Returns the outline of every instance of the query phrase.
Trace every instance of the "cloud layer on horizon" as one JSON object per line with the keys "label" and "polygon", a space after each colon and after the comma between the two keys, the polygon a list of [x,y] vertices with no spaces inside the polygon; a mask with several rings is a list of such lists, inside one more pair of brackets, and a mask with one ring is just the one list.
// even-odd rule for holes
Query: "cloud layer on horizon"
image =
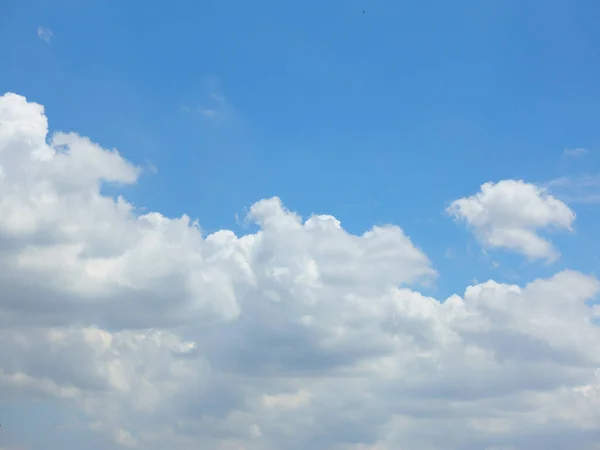
{"label": "cloud layer on horizon", "polygon": [[[49,133],[43,107],[15,94],[5,94],[0,100],[0,397],[21,401],[39,397],[80,410],[85,420],[83,425],[107,441],[106,448],[246,449],[250,450],[297,449],[371,450],[414,449],[496,449],[595,448],[600,427],[600,362],[598,308],[590,305],[600,289],[596,278],[569,270],[519,286],[490,282],[467,287],[463,295],[442,299],[428,298],[414,289],[438,276],[427,257],[398,226],[375,227],[359,236],[348,233],[334,216],[320,215],[304,219],[285,208],[277,197],[254,203],[247,217],[260,227],[257,233],[238,236],[226,229],[206,236],[188,216],[172,219],[155,212],[142,213],[121,197],[114,199],[101,194],[101,183],[135,184],[141,170],[118,154],[74,133]],[[480,193],[453,202],[449,212],[467,222],[484,245],[509,248],[533,258],[555,259],[558,251],[536,231],[549,225],[570,229],[575,216],[568,207],[531,184],[506,180],[483,185]]]}

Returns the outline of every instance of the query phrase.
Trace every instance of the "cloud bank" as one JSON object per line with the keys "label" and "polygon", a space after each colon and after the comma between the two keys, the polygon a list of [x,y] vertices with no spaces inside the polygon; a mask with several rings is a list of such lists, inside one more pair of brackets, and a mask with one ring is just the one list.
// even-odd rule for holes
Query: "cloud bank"
{"label": "cloud bank", "polygon": [[[428,298],[414,289],[437,276],[428,258],[397,226],[374,227],[361,236],[349,234],[334,217],[323,215],[303,219],[283,206],[277,197],[253,204],[247,217],[259,226],[259,232],[239,237],[226,229],[206,236],[190,217],[168,218],[156,212],[143,214],[121,197],[114,199],[101,194],[102,183],[134,184],[141,170],[118,154],[74,133],[49,135],[43,107],[13,93],[0,97],[0,395],[18,402],[40,397],[81,411],[87,428],[106,441],[105,448],[184,449],[387,449],[593,449],[600,431],[600,362],[598,308],[589,304],[600,288],[595,277],[567,270],[520,287],[491,281],[466,288],[465,293],[445,299]],[[565,204],[520,181],[483,185],[481,193],[454,202],[449,211],[468,222],[484,244],[507,247],[533,257],[551,258],[556,250],[534,231],[549,224],[569,229],[575,217]]]}

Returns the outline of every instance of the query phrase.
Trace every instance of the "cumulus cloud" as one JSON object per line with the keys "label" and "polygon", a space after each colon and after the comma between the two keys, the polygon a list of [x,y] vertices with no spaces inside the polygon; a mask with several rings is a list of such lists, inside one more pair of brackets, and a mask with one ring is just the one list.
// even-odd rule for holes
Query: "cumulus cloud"
{"label": "cumulus cloud", "polygon": [[[375,227],[361,235],[349,234],[335,217],[324,215],[303,218],[285,208],[277,197],[257,202],[247,216],[259,226],[257,233],[238,236],[226,229],[206,236],[189,217],[167,218],[158,213],[142,213],[124,199],[105,197],[100,190],[102,183],[135,183],[140,170],[121,156],[75,134],[49,133],[43,107],[11,93],[0,97],[0,351],[0,397],[22,402],[34,398],[80,410],[86,419],[88,430],[105,440],[103,448],[186,449],[358,449],[441,448],[592,448],[600,428],[600,349],[592,344],[600,339],[597,310],[588,303],[600,290],[596,278],[569,270],[519,286],[488,282],[467,287],[464,293],[439,301],[414,290],[437,275],[427,258],[397,226]],[[507,224],[527,228],[543,222],[544,210],[531,217],[509,209]],[[502,217],[502,201],[479,201],[488,218]]]}
{"label": "cumulus cloud", "polygon": [[504,180],[497,183],[484,183],[477,194],[456,200],[447,208],[447,212],[455,218],[464,221],[474,232],[480,243],[489,248],[503,248],[518,252],[532,259],[544,258],[550,262],[559,257],[559,253],[549,241],[538,234],[539,230],[547,228],[565,229],[571,231],[575,215],[566,204],[550,195],[544,188],[518,180]]}
{"label": "cumulus cloud", "polygon": [[39,38],[48,43],[51,41],[54,35],[52,30],[50,29],[45,27],[39,26],[37,29],[37,34]]}

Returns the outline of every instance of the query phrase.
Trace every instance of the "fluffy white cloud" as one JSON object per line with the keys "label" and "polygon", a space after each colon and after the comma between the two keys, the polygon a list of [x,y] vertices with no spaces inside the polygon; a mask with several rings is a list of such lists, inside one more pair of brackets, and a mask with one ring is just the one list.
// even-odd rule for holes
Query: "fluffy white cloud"
{"label": "fluffy white cloud", "polygon": [[540,229],[552,227],[571,231],[575,215],[565,203],[548,194],[544,188],[518,180],[504,180],[495,184],[490,182],[483,184],[477,194],[454,201],[447,209],[447,212],[459,220],[463,220],[471,227],[479,241],[484,245],[491,248],[504,248],[519,252],[533,259],[543,258],[551,262],[559,257],[559,253],[548,240],[537,234]]}
{"label": "fluffy white cloud", "polygon": [[[361,236],[348,234],[332,216],[315,216],[305,220],[284,208],[277,198],[257,202],[248,215],[261,230],[241,237],[225,230],[206,236],[186,217],[171,220],[157,213],[140,214],[122,198],[113,199],[100,194],[101,183],[134,183],[140,170],[118,155],[74,134],[55,133],[47,142],[47,124],[42,107],[10,93],[0,98],[0,334],[0,397],[20,401],[38,397],[82,411],[87,430],[106,440],[101,448],[188,449],[349,449],[593,448],[600,428],[600,350],[593,343],[600,339],[597,310],[586,303],[600,291],[600,283],[593,277],[568,270],[521,287],[492,282],[468,287],[463,295],[439,301],[412,290],[416,283],[430,281],[436,274],[427,258],[397,226],[376,227]],[[484,218],[504,217],[514,227],[534,228],[561,207],[537,193],[550,212],[501,214],[503,201],[479,199]],[[478,224],[474,203],[466,199],[464,208]]]}

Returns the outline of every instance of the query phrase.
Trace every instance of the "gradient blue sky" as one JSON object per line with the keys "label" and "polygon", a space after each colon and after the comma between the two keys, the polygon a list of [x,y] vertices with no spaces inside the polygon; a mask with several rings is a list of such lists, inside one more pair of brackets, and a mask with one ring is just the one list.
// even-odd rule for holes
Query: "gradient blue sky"
{"label": "gradient blue sky", "polygon": [[[5,0],[0,7],[0,89],[16,92],[45,106],[52,129],[76,131],[107,147],[116,147],[133,162],[158,168],[124,193],[135,204],[173,216],[188,213],[208,231],[226,228],[242,231],[233,218],[258,199],[278,195],[288,207],[302,214],[325,213],[336,215],[349,231],[362,232],[373,224],[396,223],[431,257],[441,276],[436,285],[440,296],[459,290],[472,278],[509,280],[509,274],[491,268],[490,260],[517,262],[523,277],[552,272],[564,266],[589,272],[598,269],[599,240],[592,234],[598,214],[597,204],[575,205],[577,241],[570,234],[555,236],[564,257],[550,269],[496,252],[485,259],[464,229],[442,214],[449,201],[475,192],[483,182],[514,178],[540,183],[564,176],[591,174],[598,170],[600,102],[600,30],[597,26],[600,5],[593,1],[387,1],[379,0],[311,1],[157,1]],[[562,149],[583,147],[591,151],[585,158],[564,158]],[[37,35],[40,25],[54,32],[48,43]],[[202,113],[206,108],[217,112],[212,117]],[[451,247],[454,259],[443,257]]]}

